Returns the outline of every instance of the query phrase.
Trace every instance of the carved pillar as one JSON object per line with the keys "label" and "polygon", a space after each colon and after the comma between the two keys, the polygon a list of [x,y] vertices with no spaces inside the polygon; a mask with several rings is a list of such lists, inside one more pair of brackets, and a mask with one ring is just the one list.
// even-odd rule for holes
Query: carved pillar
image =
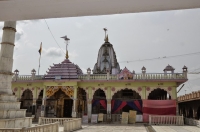
{"label": "carved pillar", "polygon": [[107,99],[107,114],[110,113],[111,113],[111,99]]}
{"label": "carved pillar", "polygon": [[45,112],[46,100],[46,86],[43,91],[42,105],[41,108],[41,117],[44,117],[45,116]]}
{"label": "carved pillar", "polygon": [[37,99],[35,98],[33,98],[32,109],[32,117],[34,117],[35,119],[36,115],[36,103]]}
{"label": "carved pillar", "polygon": [[88,119],[89,123],[91,121],[91,117],[92,109],[92,99],[87,99],[87,108],[88,112],[87,110]]}
{"label": "carved pillar", "polygon": [[77,90],[78,86],[74,86],[74,93],[73,100],[73,104],[72,117],[75,118],[77,117]]}

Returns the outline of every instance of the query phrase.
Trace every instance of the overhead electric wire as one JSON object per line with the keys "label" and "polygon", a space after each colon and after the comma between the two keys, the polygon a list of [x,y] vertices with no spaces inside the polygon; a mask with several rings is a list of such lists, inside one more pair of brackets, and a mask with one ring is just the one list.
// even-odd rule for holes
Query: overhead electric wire
{"label": "overhead electric wire", "polygon": [[195,52],[193,53],[183,54],[179,55],[169,56],[160,57],[147,59],[144,59],[140,60],[142,59],[137,60],[127,61],[122,61],[118,63],[127,63],[132,62],[145,61],[155,60],[166,59],[174,58],[179,57],[185,56],[194,55],[200,54],[200,52]]}
{"label": "overhead electric wire", "polygon": [[64,54],[65,56],[65,53],[62,49],[58,43],[55,38],[48,25],[48,24],[45,19],[43,20],[45,21],[47,28],[48,26],[49,32],[50,30],[51,35],[58,46]]}

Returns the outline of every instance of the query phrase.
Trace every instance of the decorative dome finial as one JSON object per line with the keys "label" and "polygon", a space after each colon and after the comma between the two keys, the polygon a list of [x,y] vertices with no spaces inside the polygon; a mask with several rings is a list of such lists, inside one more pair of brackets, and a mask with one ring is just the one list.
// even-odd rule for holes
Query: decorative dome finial
{"label": "decorative dome finial", "polygon": [[106,41],[106,39],[107,35],[106,37],[107,28],[103,28],[103,29],[105,32],[105,37],[104,41]]}
{"label": "decorative dome finial", "polygon": [[68,35],[61,37],[62,38],[65,40],[66,46],[66,54],[65,58],[68,59],[69,58],[67,46],[68,46],[68,43],[70,39],[66,36]]}

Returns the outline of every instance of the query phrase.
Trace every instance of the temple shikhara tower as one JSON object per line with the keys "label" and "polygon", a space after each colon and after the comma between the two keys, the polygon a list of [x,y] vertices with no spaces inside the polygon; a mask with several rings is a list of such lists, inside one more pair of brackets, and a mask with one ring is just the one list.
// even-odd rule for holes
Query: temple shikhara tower
{"label": "temple shikhara tower", "polygon": [[[149,114],[160,115],[178,115],[177,96],[177,87],[181,84],[187,81],[187,67],[183,66],[182,73],[175,73],[175,68],[170,65],[163,67],[163,74],[159,71],[156,73],[148,73],[148,68],[141,66],[141,71],[134,72],[134,69],[129,69],[125,67],[121,69],[117,59],[117,54],[114,49],[114,45],[109,42],[108,34],[106,33],[107,29],[104,29],[105,33],[105,39],[98,52],[97,61],[92,70],[89,67],[86,74],[84,74],[78,65],[70,61],[70,56],[66,47],[66,55],[62,62],[53,65],[53,59],[50,68],[47,68],[47,74],[38,76],[34,68],[31,72],[31,76],[19,75],[20,68],[15,70],[15,73],[12,79],[12,92],[7,90],[7,94],[11,94],[13,92],[21,103],[20,108],[23,109],[27,109],[26,114],[27,117],[34,117],[33,120],[38,120],[39,116],[48,117],[55,117],[59,118],[68,117],[86,117],[90,121],[93,114],[97,114],[101,113],[104,114],[104,120],[109,119],[113,122],[119,121],[122,112],[128,112],[132,110],[136,111],[136,122],[148,122]],[[69,38],[64,35],[64,39],[68,45]],[[12,68],[8,68],[10,70],[4,69],[1,71],[9,71],[10,74]],[[3,86],[3,81],[0,87],[4,93]],[[11,75],[9,75],[9,76],[11,80]],[[10,60],[6,61],[6,63]],[[1,73],[1,75],[5,73]]]}

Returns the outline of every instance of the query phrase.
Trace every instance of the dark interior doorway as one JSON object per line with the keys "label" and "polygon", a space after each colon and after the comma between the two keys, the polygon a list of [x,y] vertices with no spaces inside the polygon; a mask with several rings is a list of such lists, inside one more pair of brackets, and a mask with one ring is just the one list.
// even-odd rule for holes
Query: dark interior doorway
{"label": "dark interior doorway", "polygon": [[200,117],[200,107],[199,105],[197,112],[197,118],[199,121]]}
{"label": "dark interior doorway", "polygon": [[64,102],[64,107],[63,116],[66,117],[72,117],[72,110],[73,100],[71,99],[65,99]]}

